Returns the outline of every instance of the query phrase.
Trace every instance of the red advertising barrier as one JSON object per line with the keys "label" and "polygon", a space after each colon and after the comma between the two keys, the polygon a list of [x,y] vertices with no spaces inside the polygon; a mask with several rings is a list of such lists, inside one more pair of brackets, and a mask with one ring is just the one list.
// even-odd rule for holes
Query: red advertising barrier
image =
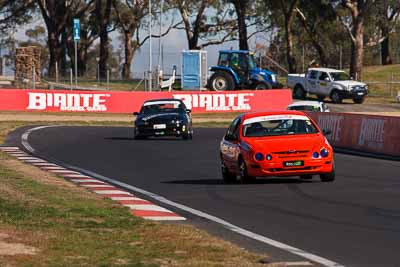
{"label": "red advertising barrier", "polygon": [[332,134],[326,137],[334,147],[356,150],[393,156],[397,157],[400,156],[400,117],[357,114],[343,113],[328,113],[310,112],[309,114],[318,124],[323,129],[328,129],[332,130]]}
{"label": "red advertising barrier", "polygon": [[132,92],[110,91],[78,91],[56,90],[34,90],[4,89],[0,91],[0,110],[21,111],[77,112],[96,112],[119,113],[131,113],[139,110],[144,101],[149,99],[170,98],[182,99],[188,108],[192,109],[193,113],[216,112],[242,112],[264,110],[274,110],[285,109],[292,101],[291,90],[287,89],[277,90],[237,91],[211,92],[180,91],[166,92]]}

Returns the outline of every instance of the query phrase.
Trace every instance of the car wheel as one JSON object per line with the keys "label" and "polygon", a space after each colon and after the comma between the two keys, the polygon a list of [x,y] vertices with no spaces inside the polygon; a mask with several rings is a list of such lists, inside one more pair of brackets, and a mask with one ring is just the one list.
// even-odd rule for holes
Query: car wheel
{"label": "car wheel", "polygon": [[272,85],[270,83],[266,82],[258,82],[257,84],[256,82],[255,90],[259,90],[272,89]]}
{"label": "car wheel", "polygon": [[234,81],[231,75],[225,72],[217,72],[213,74],[210,79],[210,88],[213,90],[218,91],[233,90],[234,88]]}
{"label": "car wheel", "polygon": [[357,104],[362,104],[364,102],[365,98],[366,97],[356,97],[358,98],[353,98],[353,102]]}
{"label": "car wheel", "polygon": [[311,175],[301,175],[300,178],[306,180],[312,179],[314,177]]}
{"label": "car wheel", "polygon": [[305,99],[306,95],[306,93],[301,85],[297,85],[294,87],[293,94],[293,98],[298,99]]}
{"label": "car wheel", "polygon": [[185,133],[182,135],[182,139],[187,140],[191,140],[193,138],[192,133],[187,132],[189,133]]}
{"label": "car wheel", "polygon": [[320,178],[322,182],[331,182],[335,180],[335,169],[331,169],[333,170],[329,173],[320,174]]}
{"label": "car wheel", "polygon": [[229,172],[228,168],[226,167],[224,162],[223,161],[221,157],[221,167],[222,177],[225,183],[232,183],[236,182],[236,176]]}
{"label": "car wheel", "polygon": [[246,164],[244,160],[240,158],[238,163],[239,167],[239,173],[238,178],[239,176],[239,181],[242,183],[248,183],[254,181],[254,177],[249,176],[247,172],[247,168]]}
{"label": "car wheel", "polygon": [[338,103],[342,103],[342,99],[343,100],[341,95],[339,91],[338,90],[334,90],[331,94],[330,99],[331,97],[332,102],[338,104]]}

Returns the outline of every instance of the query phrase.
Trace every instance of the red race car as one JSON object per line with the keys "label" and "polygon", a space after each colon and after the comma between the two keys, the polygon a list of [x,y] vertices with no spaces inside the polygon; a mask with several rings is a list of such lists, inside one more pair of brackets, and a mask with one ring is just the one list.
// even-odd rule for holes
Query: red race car
{"label": "red race car", "polygon": [[299,176],[303,179],[311,179],[313,175],[320,175],[320,179],[324,182],[329,182],[335,180],[335,174],[333,154],[333,150],[324,135],[330,134],[329,130],[322,131],[314,121],[303,112],[295,111],[280,111],[276,112],[263,112],[243,114],[233,120],[220,144],[220,152],[223,181],[230,183],[235,182],[238,177],[241,182],[247,182],[257,177],[284,176]]}

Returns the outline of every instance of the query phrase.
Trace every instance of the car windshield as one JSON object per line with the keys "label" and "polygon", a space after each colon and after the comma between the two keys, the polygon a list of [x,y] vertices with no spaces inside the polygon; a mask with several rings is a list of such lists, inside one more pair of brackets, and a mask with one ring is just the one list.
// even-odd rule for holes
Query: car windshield
{"label": "car windshield", "polygon": [[318,106],[314,105],[295,105],[297,106],[292,106],[287,109],[292,110],[309,111],[320,111],[320,108]]}
{"label": "car windshield", "polygon": [[317,128],[316,128],[308,117],[299,115],[276,115],[272,116],[268,116],[258,117],[248,119],[243,122],[243,129],[242,133],[244,137],[251,137],[274,136],[292,135],[301,134],[314,134],[318,132]]}
{"label": "car windshield", "polygon": [[163,113],[177,113],[184,112],[185,108],[184,104],[178,101],[155,101],[153,102],[145,102],[143,106],[140,113],[144,114]]}
{"label": "car windshield", "polygon": [[350,80],[350,76],[347,73],[343,72],[331,72],[330,74],[334,82],[335,81],[343,81]]}

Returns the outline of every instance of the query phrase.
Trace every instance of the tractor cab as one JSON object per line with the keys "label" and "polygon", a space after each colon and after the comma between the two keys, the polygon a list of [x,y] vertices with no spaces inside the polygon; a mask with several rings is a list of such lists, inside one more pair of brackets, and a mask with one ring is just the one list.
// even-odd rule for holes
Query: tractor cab
{"label": "tractor cab", "polygon": [[210,89],[218,91],[224,90],[245,89],[270,89],[279,87],[275,74],[267,70],[260,69],[257,65],[252,52],[245,50],[225,50],[219,52],[218,66],[211,67],[210,71],[214,72],[209,81],[209,85]]}

